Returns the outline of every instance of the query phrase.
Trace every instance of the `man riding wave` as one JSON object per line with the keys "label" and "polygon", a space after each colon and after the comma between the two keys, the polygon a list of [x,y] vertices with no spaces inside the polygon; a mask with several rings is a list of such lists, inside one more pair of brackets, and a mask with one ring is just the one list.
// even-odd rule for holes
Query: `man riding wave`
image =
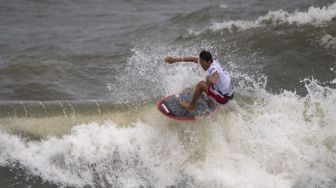
{"label": "man riding wave", "polygon": [[225,104],[231,99],[233,98],[234,93],[232,84],[231,79],[229,75],[226,71],[218,62],[213,60],[210,52],[205,50],[200,52],[199,57],[190,56],[180,57],[173,57],[169,56],[164,59],[166,63],[172,64],[178,62],[192,62],[200,64],[205,71],[207,71],[208,75],[206,78],[206,81],[200,81],[197,85],[193,95],[192,101],[190,103],[186,101],[180,101],[180,105],[188,111],[191,112],[193,111],[196,105],[198,100],[203,92],[216,101],[221,104]]}

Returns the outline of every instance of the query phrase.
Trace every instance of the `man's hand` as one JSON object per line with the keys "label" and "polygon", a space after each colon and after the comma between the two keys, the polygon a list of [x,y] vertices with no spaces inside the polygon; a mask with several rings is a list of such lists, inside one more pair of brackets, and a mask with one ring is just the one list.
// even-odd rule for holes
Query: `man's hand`
{"label": "man's hand", "polygon": [[172,64],[176,62],[175,58],[174,58],[170,56],[169,56],[165,58],[164,61],[170,64]]}

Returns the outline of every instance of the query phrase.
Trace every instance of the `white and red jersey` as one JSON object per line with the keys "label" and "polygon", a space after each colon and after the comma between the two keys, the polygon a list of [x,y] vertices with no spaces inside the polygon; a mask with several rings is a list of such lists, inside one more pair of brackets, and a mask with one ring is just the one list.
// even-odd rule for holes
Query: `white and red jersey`
{"label": "white and red jersey", "polygon": [[213,61],[207,71],[208,75],[210,76],[216,72],[219,74],[219,78],[213,85],[213,86],[209,88],[213,91],[210,92],[216,93],[221,96],[229,96],[233,94],[233,89],[230,76],[229,75],[225,70],[218,62],[219,61]]}

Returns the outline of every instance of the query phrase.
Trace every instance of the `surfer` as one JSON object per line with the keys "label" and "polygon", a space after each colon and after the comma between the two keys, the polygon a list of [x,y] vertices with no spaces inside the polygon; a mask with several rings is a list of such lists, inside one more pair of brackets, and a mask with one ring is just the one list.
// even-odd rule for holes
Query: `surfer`
{"label": "surfer", "polygon": [[231,80],[229,75],[223,67],[217,61],[213,60],[210,51],[202,50],[199,55],[199,57],[190,56],[178,57],[173,57],[169,56],[164,59],[165,62],[172,64],[178,62],[191,62],[200,64],[204,71],[207,71],[208,75],[205,81],[200,81],[197,85],[193,95],[192,101],[189,103],[186,101],[180,101],[180,105],[188,111],[191,112],[193,111],[196,105],[198,100],[203,92],[207,94],[210,97],[217,101],[218,103],[223,104],[227,103],[231,99],[232,99],[234,94],[232,85]]}

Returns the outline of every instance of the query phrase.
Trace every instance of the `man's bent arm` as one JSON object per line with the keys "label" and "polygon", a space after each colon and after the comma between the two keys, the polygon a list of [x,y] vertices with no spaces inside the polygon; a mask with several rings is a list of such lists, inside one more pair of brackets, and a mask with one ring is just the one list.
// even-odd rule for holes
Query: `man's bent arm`
{"label": "man's bent arm", "polygon": [[208,84],[212,84],[216,82],[219,78],[219,74],[217,71],[215,72],[210,76],[208,76],[207,75],[206,80]]}

